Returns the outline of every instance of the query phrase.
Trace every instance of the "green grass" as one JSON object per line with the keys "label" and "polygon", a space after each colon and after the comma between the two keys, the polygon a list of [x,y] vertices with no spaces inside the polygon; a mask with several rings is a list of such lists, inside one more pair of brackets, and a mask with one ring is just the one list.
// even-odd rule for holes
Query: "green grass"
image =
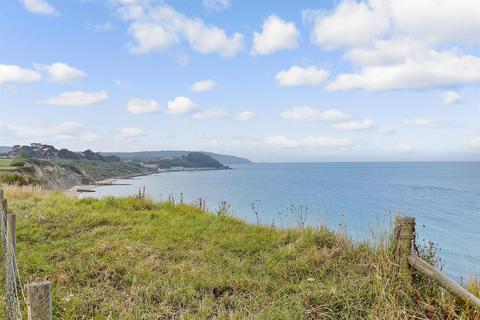
{"label": "green grass", "polygon": [[10,171],[15,170],[18,168],[10,165],[14,161],[11,159],[0,159],[0,171]]}
{"label": "green grass", "polygon": [[26,167],[31,167],[31,164],[23,160],[19,159],[0,159],[0,171],[11,171]]}
{"label": "green grass", "polygon": [[[53,281],[54,319],[413,319],[477,319],[480,314],[469,307],[458,303],[446,292],[424,278],[416,277],[412,287],[398,275],[390,244],[379,237],[374,244],[362,243],[353,244],[346,236],[325,229],[285,230],[251,225],[230,217],[221,217],[184,205],[177,206],[135,198],[95,200],[90,199],[80,200],[71,199],[60,193],[47,193],[31,187],[9,187],[6,191],[10,209],[17,213],[17,258],[23,282],[46,279]],[[1,302],[0,317],[5,311]]]}

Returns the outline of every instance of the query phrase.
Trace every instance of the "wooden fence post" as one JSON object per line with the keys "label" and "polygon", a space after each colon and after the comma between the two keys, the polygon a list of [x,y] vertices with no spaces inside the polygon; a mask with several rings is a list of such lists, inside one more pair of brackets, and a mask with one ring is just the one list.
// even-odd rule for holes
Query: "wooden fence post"
{"label": "wooden fence post", "polygon": [[415,218],[413,217],[397,216],[395,220],[395,227],[396,249],[396,260],[400,268],[400,272],[410,279],[411,279],[410,266],[408,258],[411,253],[415,238]]}
{"label": "wooden fence post", "polygon": [[[7,313],[7,320],[14,320],[16,317],[16,296],[15,292],[16,286],[16,276],[14,264],[14,253],[12,249],[12,244],[14,240],[12,238],[12,233],[15,234],[9,228],[8,207],[6,199],[2,199],[1,202],[1,234],[2,242],[5,283],[5,297]],[[9,218],[12,222],[16,218]],[[3,191],[1,195],[3,196]]]}
{"label": "wooden fence post", "polygon": [[43,281],[41,282],[36,282],[30,283],[27,287],[28,313],[28,320],[52,320],[52,310],[51,281]]}
{"label": "wooden fence post", "polygon": [[16,271],[15,267],[16,263],[16,252],[15,248],[16,244],[16,214],[7,214],[6,235],[6,245],[7,243],[5,266],[5,281],[7,298],[8,308],[8,313],[11,319],[16,319],[17,310],[16,279]]}

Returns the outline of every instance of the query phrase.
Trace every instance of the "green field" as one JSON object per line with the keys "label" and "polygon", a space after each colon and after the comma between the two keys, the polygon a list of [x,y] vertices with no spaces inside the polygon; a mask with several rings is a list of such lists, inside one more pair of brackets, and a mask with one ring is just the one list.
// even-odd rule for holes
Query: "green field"
{"label": "green field", "polygon": [[0,171],[10,171],[15,170],[18,168],[16,167],[11,165],[14,160],[12,159],[0,159]]}
{"label": "green field", "polygon": [[[205,212],[190,206],[153,202],[147,199],[125,198],[90,199],[76,200],[59,193],[48,193],[32,187],[8,187],[5,192],[11,209],[17,213],[17,259],[23,282],[45,279],[53,281],[54,319],[478,319],[480,313],[465,305],[457,304],[451,295],[433,283],[417,275],[412,286],[399,276],[392,258],[392,246],[380,237],[370,243],[352,243],[345,234],[334,233],[324,228],[300,230],[282,230],[248,224],[233,218]],[[1,302],[0,317],[6,310]]]}

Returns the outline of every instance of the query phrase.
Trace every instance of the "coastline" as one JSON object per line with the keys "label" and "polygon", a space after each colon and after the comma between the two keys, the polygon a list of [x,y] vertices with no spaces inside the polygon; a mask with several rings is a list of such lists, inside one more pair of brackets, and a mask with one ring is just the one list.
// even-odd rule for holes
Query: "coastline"
{"label": "coastline", "polygon": [[228,167],[220,168],[199,167],[197,168],[178,168],[160,169],[153,171],[131,174],[123,176],[112,177],[110,178],[96,181],[92,184],[84,185],[77,185],[70,188],[64,190],[64,193],[70,197],[78,199],[82,194],[89,193],[94,193],[96,188],[100,186],[119,185],[126,185],[122,183],[115,183],[119,180],[131,179],[136,177],[145,176],[161,173],[173,172],[188,171],[198,171],[221,170],[231,170],[232,168]]}

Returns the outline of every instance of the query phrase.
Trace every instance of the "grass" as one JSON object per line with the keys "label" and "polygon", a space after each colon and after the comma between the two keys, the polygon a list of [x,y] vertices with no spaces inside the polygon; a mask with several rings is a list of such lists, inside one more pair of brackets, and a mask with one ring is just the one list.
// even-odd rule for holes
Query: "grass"
{"label": "grass", "polygon": [[[45,279],[53,281],[54,319],[414,319],[479,319],[480,313],[469,306],[456,302],[451,295],[433,283],[417,275],[412,286],[405,282],[392,259],[392,247],[385,237],[378,237],[374,243],[352,243],[346,235],[332,232],[325,228],[298,230],[279,230],[274,228],[250,225],[234,218],[214,215],[189,206],[154,202],[147,199],[125,198],[90,199],[76,200],[57,192],[47,192],[35,187],[7,187],[5,191],[11,210],[17,213],[17,258],[23,282]],[[478,296],[479,290],[476,281],[471,287]],[[4,303],[0,304],[0,316],[5,314]]]}
{"label": "grass", "polygon": [[18,168],[14,166],[11,166],[11,163],[15,160],[11,159],[0,159],[0,171],[10,171],[15,170]]}

